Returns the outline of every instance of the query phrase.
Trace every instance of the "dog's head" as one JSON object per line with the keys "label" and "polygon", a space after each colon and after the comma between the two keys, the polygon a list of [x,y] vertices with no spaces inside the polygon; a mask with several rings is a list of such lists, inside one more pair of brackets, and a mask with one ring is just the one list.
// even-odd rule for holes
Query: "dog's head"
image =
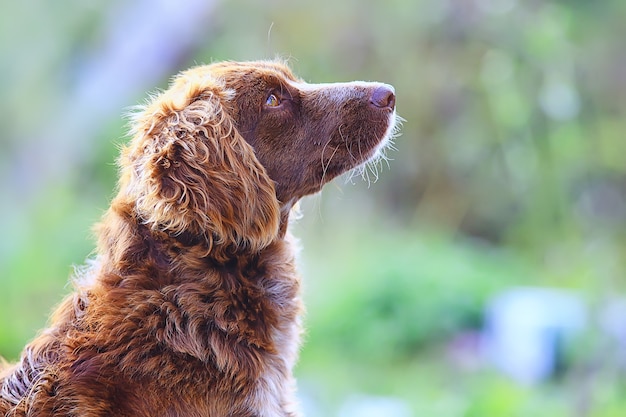
{"label": "dog's head", "polygon": [[184,233],[207,238],[213,243],[244,246],[257,250],[269,244],[278,234],[281,212],[285,213],[300,197],[319,191],[324,184],[339,175],[366,162],[379,153],[392,134],[395,124],[395,97],[393,88],[385,84],[360,82],[329,84],[309,84],[297,79],[283,63],[261,61],[244,63],[226,62],[193,68],[178,75],[168,90],[155,96],[133,117],[132,142],[123,151],[120,163],[122,170],[120,193],[134,202],[137,213],[147,225],[174,235]]}

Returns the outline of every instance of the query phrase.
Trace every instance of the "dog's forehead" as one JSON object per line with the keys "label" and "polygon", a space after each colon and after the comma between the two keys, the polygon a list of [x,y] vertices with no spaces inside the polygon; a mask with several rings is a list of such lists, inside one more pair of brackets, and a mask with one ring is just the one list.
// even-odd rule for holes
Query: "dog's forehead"
{"label": "dog's forehead", "polygon": [[295,76],[289,67],[283,63],[275,61],[249,61],[247,62],[224,62],[213,64],[207,67],[207,70],[215,77],[223,79],[227,81],[231,80],[244,81],[263,81],[269,83],[284,80],[298,82],[299,78]]}

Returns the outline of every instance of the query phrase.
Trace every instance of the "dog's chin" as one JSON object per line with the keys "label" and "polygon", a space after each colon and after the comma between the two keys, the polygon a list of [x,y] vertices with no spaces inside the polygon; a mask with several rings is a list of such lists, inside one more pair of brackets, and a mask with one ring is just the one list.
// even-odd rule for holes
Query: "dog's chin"
{"label": "dog's chin", "polygon": [[386,153],[390,150],[396,150],[394,146],[394,140],[400,136],[400,130],[404,119],[397,115],[395,109],[390,115],[386,131],[369,153],[366,153],[364,159],[354,167],[347,171],[345,175],[347,182],[351,182],[355,177],[360,176],[369,183],[378,181],[379,169],[384,166],[389,166],[390,159]]}
{"label": "dog's chin", "polygon": [[365,162],[366,163],[379,158],[384,158],[386,150],[392,148],[393,150],[393,140],[399,136],[400,132],[400,124],[402,123],[403,119],[396,115],[396,112],[394,111],[389,118],[388,126],[383,136],[380,140],[378,144],[375,146],[371,155]]}

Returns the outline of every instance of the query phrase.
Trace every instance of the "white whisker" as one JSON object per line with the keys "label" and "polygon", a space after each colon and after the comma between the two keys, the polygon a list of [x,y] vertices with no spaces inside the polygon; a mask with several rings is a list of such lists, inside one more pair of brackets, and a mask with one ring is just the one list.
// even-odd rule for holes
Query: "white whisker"
{"label": "white whisker", "polygon": [[325,179],[328,168],[333,158],[337,152],[339,148],[335,147],[334,151],[333,152],[329,158],[326,164],[324,162],[324,156],[325,150],[329,143],[326,143],[323,148],[321,153],[322,175],[321,182],[320,186],[323,186],[325,183]]}

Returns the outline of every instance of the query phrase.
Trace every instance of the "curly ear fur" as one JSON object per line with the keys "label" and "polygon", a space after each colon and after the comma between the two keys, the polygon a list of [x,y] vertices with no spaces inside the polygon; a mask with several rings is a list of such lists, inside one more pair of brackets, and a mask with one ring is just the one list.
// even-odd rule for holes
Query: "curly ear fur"
{"label": "curly ear fur", "polygon": [[279,225],[279,207],[274,187],[264,168],[257,160],[251,147],[238,132],[224,105],[231,98],[229,92],[215,80],[197,73],[193,68],[177,78],[169,90],[153,98],[134,119],[133,138],[129,147],[123,149],[120,164],[127,172],[122,172],[120,192],[133,199],[138,215],[152,228],[175,235],[191,233],[194,237],[208,240],[209,245],[233,245],[259,251],[277,237]]}

